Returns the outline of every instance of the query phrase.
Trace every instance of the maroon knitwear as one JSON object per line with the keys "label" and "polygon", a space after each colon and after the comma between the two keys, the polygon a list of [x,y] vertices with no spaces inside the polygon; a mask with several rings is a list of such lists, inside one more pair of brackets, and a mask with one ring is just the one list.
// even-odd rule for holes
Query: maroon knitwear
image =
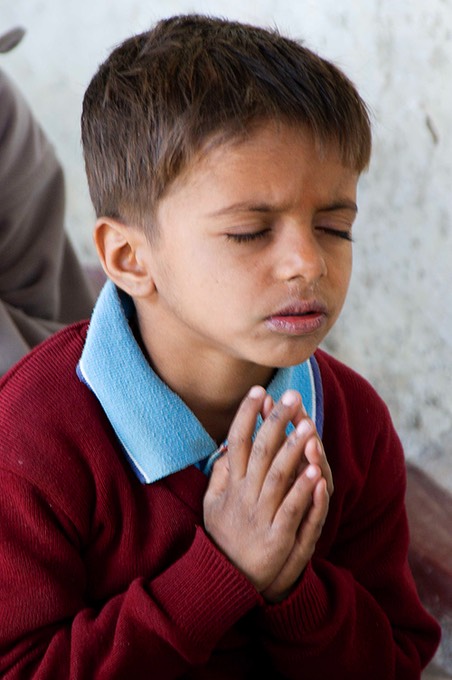
{"label": "maroon knitwear", "polygon": [[9,679],[94,679],[249,678],[264,670],[272,678],[372,680],[416,680],[438,646],[439,627],[421,606],[407,563],[408,531],[404,504],[405,472],[403,452],[385,405],[366,381],[321,350],[316,353],[323,381],[325,418],[323,440],[335,483],[327,520],[314,555],[292,594],[280,604],[270,605],[212,543],[203,528],[202,500],[209,480],[194,466],[149,485],[141,484],[132,471],[96,398],[75,374],[88,326],[82,322],[59,332],[22,360],[2,382],[0,401],[0,676]]}

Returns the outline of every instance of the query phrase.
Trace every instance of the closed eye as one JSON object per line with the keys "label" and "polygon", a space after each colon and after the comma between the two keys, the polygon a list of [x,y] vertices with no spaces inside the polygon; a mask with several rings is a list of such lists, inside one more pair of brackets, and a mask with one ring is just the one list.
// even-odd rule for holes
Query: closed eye
{"label": "closed eye", "polygon": [[353,243],[353,238],[351,232],[327,227],[318,227],[317,229],[325,234],[333,236]]}
{"label": "closed eye", "polygon": [[234,233],[226,234],[227,239],[233,241],[237,243],[245,243],[254,241],[259,239],[264,238],[269,234],[270,230],[271,229],[267,228],[260,231],[255,232],[243,233]]}

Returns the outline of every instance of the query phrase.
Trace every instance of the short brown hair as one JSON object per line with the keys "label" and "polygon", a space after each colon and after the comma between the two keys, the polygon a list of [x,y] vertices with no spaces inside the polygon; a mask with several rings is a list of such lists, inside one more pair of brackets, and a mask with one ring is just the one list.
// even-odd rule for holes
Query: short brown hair
{"label": "short brown hair", "polygon": [[159,21],[153,29],[130,38],[115,49],[93,77],[84,97],[82,119],[82,139],[90,194],[98,216],[105,215],[142,228],[148,227],[159,200],[170,185],[207,142],[217,135],[220,142],[242,135],[258,122],[273,119],[306,126],[320,143],[337,143],[344,164],[360,172],[368,166],[371,147],[371,130],[366,106],[350,81],[337,67],[294,40],[281,36],[278,32],[223,19],[197,15],[181,15]]}

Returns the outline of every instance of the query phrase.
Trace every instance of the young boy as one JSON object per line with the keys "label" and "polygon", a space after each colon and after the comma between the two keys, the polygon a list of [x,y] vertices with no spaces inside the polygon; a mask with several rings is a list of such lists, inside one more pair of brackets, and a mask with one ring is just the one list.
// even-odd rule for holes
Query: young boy
{"label": "young boy", "polygon": [[10,372],[1,389],[0,572],[0,669],[6,678],[251,678],[264,671],[272,678],[409,680],[418,677],[438,646],[439,626],[421,607],[407,563],[408,530],[404,506],[404,456],[386,407],[365,380],[317,348],[340,314],[349,282],[357,180],[369,161],[371,137],[366,107],[347,78],[331,64],[278,33],[222,20],[191,15],[171,18],[119,46],[97,72],[85,94],[82,133],[90,191],[98,216],[94,239],[108,278],[90,322],[74,325],[44,343]]}

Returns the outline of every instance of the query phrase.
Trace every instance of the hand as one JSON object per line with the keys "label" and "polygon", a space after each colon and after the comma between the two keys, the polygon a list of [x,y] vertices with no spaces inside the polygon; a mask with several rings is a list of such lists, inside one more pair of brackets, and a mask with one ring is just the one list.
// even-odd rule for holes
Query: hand
{"label": "hand", "polygon": [[[318,434],[315,430],[315,425],[311,422],[309,426],[315,434],[312,438],[308,440],[305,451],[305,455],[302,458],[297,472],[300,473],[310,464],[316,464],[320,467],[322,476],[326,480],[328,496],[331,496],[334,491],[334,486],[331,469],[328,463],[322,442]],[[268,417],[274,404],[271,396],[267,394],[265,398],[261,414],[264,419]],[[302,404],[302,416],[305,416],[309,420]],[[295,425],[301,422],[298,417],[296,421],[292,421]]]}
{"label": "hand", "polygon": [[[229,432],[227,454],[215,464],[204,500],[204,520],[206,529],[214,542],[268,600],[275,601],[286,595],[297,581],[311,556],[326,516],[328,505],[328,489],[332,490],[331,473],[313,423],[305,414],[299,393],[289,389],[275,406],[262,387],[253,387],[241,404]],[[258,414],[263,415],[264,421],[253,443],[252,439]],[[285,433],[289,422],[294,423],[295,429],[288,437]]]}

